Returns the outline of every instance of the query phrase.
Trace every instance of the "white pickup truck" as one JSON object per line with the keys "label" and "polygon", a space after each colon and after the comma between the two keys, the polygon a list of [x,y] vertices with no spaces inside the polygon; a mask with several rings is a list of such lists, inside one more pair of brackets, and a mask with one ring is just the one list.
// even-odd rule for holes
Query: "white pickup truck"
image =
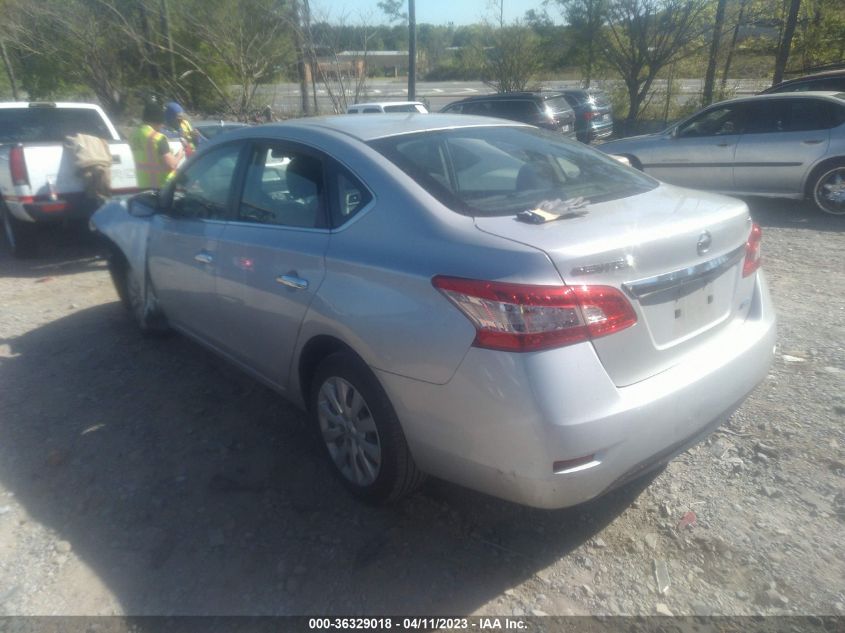
{"label": "white pickup truck", "polygon": [[129,144],[122,140],[103,110],[98,105],[78,103],[43,103],[14,102],[0,104],[0,209],[6,241],[13,255],[23,257],[33,255],[37,248],[37,223],[71,219],[87,220],[101,202],[87,195],[84,184],[78,177],[72,154],[63,147],[66,137],[81,133],[106,139],[111,157],[111,194],[131,193],[137,190],[134,160]]}

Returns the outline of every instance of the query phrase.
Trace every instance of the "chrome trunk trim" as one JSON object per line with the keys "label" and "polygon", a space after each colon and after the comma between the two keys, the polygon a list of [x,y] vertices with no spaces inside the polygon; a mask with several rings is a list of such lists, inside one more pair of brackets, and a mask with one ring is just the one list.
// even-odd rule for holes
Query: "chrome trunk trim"
{"label": "chrome trunk trim", "polygon": [[643,299],[658,293],[673,289],[677,289],[690,284],[703,282],[717,277],[733,266],[745,256],[745,244],[728,253],[694,266],[623,284],[623,287],[628,294],[638,299]]}

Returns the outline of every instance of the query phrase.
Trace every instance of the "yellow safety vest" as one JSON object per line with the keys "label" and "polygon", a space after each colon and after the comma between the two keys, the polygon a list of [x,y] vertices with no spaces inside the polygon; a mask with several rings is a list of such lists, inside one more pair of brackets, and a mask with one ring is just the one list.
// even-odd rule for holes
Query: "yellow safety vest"
{"label": "yellow safety vest", "polygon": [[158,151],[158,145],[165,136],[146,123],[135,130],[130,138],[130,143],[135,161],[137,184],[140,189],[161,188],[168,182],[171,176],[171,171],[164,162]]}
{"label": "yellow safety vest", "polygon": [[190,151],[194,151],[196,148],[194,137],[193,129],[189,121],[185,119],[181,119],[179,123],[180,130],[179,128],[180,135],[190,149]]}

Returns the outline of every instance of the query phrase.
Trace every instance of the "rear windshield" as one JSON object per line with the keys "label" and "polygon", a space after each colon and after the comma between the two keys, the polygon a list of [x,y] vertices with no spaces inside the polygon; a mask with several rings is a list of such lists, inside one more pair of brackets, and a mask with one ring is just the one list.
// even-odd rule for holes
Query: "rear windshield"
{"label": "rear windshield", "polygon": [[557,134],[533,128],[489,127],[474,127],[394,136],[373,141],[369,144],[389,159],[447,207],[461,214],[473,216],[506,216],[538,208],[545,203],[553,205],[555,201],[583,198],[593,203],[626,197],[653,189],[658,183],[645,175],[623,166],[613,159],[577,143],[561,140]]}
{"label": "rear windshield", "polygon": [[29,108],[16,109],[0,109],[0,143],[16,142],[31,143],[47,142],[58,143],[64,142],[64,137],[81,133],[111,140],[112,136],[98,112],[90,109],[52,108]]}
{"label": "rear windshield", "polygon": [[550,108],[552,112],[557,113],[571,111],[572,109],[569,103],[564,96],[556,97],[545,100],[545,105]]}

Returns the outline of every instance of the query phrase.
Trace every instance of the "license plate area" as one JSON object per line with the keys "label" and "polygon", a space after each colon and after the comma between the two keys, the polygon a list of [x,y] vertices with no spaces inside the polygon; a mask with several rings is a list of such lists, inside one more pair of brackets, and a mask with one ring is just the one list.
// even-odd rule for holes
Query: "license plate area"
{"label": "license plate area", "polygon": [[640,307],[656,348],[661,349],[681,343],[715,326],[729,318],[732,308],[736,278],[734,268],[716,277],[706,277],[651,294],[640,299]]}

